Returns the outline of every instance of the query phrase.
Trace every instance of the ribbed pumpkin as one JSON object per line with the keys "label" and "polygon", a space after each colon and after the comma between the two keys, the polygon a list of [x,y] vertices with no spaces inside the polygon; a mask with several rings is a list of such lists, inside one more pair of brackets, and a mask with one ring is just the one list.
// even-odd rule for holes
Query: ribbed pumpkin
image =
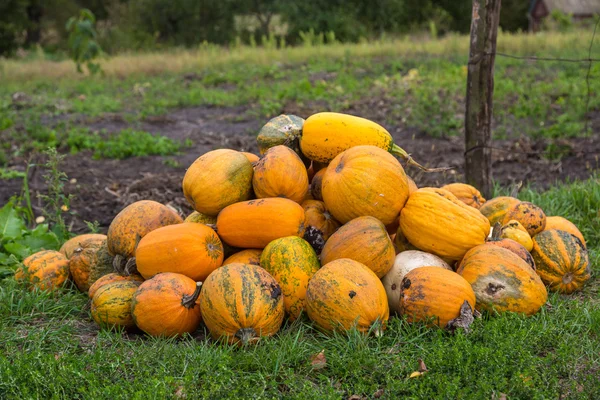
{"label": "ribbed pumpkin", "polygon": [[262,127],[257,136],[257,141],[260,153],[265,154],[269,148],[279,145],[284,145],[290,148],[300,155],[299,138],[301,134],[304,122],[304,119],[294,115],[281,115],[271,119]]}
{"label": "ribbed pumpkin", "polygon": [[236,263],[249,264],[256,265],[260,265],[260,258],[263,250],[257,249],[246,249],[233,254],[223,262],[223,265],[231,264]]}
{"label": "ribbed pumpkin", "polygon": [[477,209],[480,209],[485,202],[485,198],[481,194],[476,188],[470,185],[462,183],[453,183],[445,185],[440,188],[447,190],[453,194],[461,201],[467,205]]}
{"label": "ribbed pumpkin", "polygon": [[214,230],[203,224],[187,223],[163,227],[155,230],[146,235],[140,242],[136,251],[136,258],[137,270],[146,280],[161,272],[169,272],[182,274],[196,281],[202,281],[207,278],[209,274],[221,265],[224,259],[222,243]]}
{"label": "ribbed pumpkin", "polygon": [[109,274],[102,276],[91,285],[88,292],[88,296],[91,300],[98,289],[105,285],[110,284],[116,282],[129,281],[141,283],[145,280],[141,276],[137,274],[125,275],[121,275],[117,273],[109,273]]}
{"label": "ribbed pumpkin", "polygon": [[303,237],[305,229],[305,218],[304,209],[297,203],[291,200],[280,198],[266,198],[237,203],[227,207],[219,214],[217,221],[217,232],[223,241],[232,246],[243,248],[264,248],[271,241],[281,237],[292,236]]}
{"label": "ribbed pumpkin", "polygon": [[332,216],[326,208],[324,202],[315,200],[306,200],[302,203],[305,213],[305,225],[306,227],[305,238],[318,253],[320,253],[324,244],[329,238],[340,226],[340,225]]}
{"label": "ribbed pumpkin", "polygon": [[418,188],[416,184],[412,178],[407,175],[407,180],[408,184],[409,194],[411,194],[417,190],[418,190]]}
{"label": "ribbed pumpkin", "polygon": [[432,267],[440,267],[452,271],[452,268],[442,259],[432,254],[420,251],[412,250],[402,252],[396,256],[392,267],[388,273],[382,278],[382,282],[385,288],[387,296],[389,308],[391,313],[400,313],[400,302],[401,284],[403,279],[408,273],[414,269],[427,266]]}
{"label": "ribbed pumpkin", "polygon": [[201,315],[198,298],[200,293],[201,283],[197,283],[185,275],[167,272],[158,274],[140,285],[133,296],[131,307],[132,315],[136,325],[147,334],[157,337],[172,337],[194,332],[198,327],[201,321]]}
{"label": "ribbed pumpkin", "polygon": [[310,190],[313,198],[316,200],[322,201],[323,200],[322,193],[322,185],[323,177],[327,169],[328,168],[324,168],[315,173],[315,174],[312,179],[311,182]]}
{"label": "ribbed pumpkin", "polygon": [[53,290],[63,286],[69,276],[69,261],[63,254],[57,251],[50,250],[46,250],[35,253],[24,259],[21,266],[17,268],[14,276],[17,281],[26,282],[33,288],[38,288],[41,290]]}
{"label": "ribbed pumpkin", "polygon": [[521,223],[515,220],[511,220],[501,228],[500,238],[510,239],[515,241],[523,246],[526,250],[530,252],[533,247],[533,242],[531,237],[527,231],[522,225]]}
{"label": "ribbed pumpkin", "polygon": [[257,342],[260,337],[271,336],[279,331],[284,317],[284,305],[282,292],[278,283],[269,273],[259,266],[244,264],[230,264],[221,267],[212,273],[204,283],[200,296],[200,306],[203,319],[213,338],[218,339],[223,339],[230,343],[240,343],[245,344]]}
{"label": "ribbed pumpkin", "polygon": [[544,230],[560,230],[565,231],[577,237],[582,243],[586,248],[586,243],[585,239],[583,235],[577,227],[577,226],[567,219],[563,217],[559,216],[551,216],[546,218],[546,225]]}
{"label": "ribbed pumpkin", "polygon": [[445,259],[458,260],[470,249],[480,244],[484,243],[490,231],[489,221],[477,210],[466,205],[449,192],[442,189],[422,188],[411,194],[400,216],[400,229],[409,242],[421,250],[435,254]]}
{"label": "ribbed pumpkin", "polygon": [[260,160],[259,156],[249,152],[241,152],[248,160],[249,161],[253,164],[259,161]]}
{"label": "ribbed pumpkin", "polygon": [[537,271],[543,282],[549,286],[550,290],[568,294],[580,289],[591,276],[591,268],[587,251],[582,242],[575,236],[565,231],[557,230],[548,230],[540,233],[534,237],[532,255],[536,263]]}
{"label": "ribbed pumpkin", "polygon": [[183,194],[196,211],[211,216],[216,216],[222,209],[231,204],[251,198],[253,169],[252,164],[244,154],[233,150],[225,149],[221,149],[208,152],[196,159],[186,172],[183,181]]}
{"label": "ribbed pumpkin", "polygon": [[529,202],[520,202],[508,210],[504,217],[503,224],[507,224],[510,220],[515,220],[522,224],[532,238],[533,236],[544,230],[546,222],[546,218],[545,214],[541,208]]}
{"label": "ribbed pumpkin", "polygon": [[114,258],[109,252],[106,239],[101,244],[99,248],[95,253],[93,257],[90,265],[90,269],[88,279],[88,286],[92,286],[97,280],[106,275],[114,272]]}
{"label": "ribbed pumpkin", "polygon": [[102,286],[96,291],[92,299],[91,306],[91,313],[92,317],[97,324],[103,328],[121,327],[126,328],[133,328],[135,325],[131,311],[132,297],[141,283],[129,280],[127,281],[114,282]]}
{"label": "ribbed pumpkin", "polygon": [[134,260],[129,260],[135,256],[135,251],[140,240],[148,233],[158,228],[165,226],[182,223],[182,218],[169,208],[157,202],[149,200],[143,200],[131,204],[118,213],[109,226],[107,236],[107,245],[110,254],[114,256],[114,264],[116,272],[131,272],[131,268],[134,264]]}
{"label": "ribbed pumpkin", "polygon": [[532,269],[536,269],[534,260],[532,256],[528,250],[522,245],[516,241],[512,239],[506,238],[501,237],[502,228],[498,222],[494,227],[492,233],[492,237],[488,239],[487,243],[507,249],[511,251],[517,255],[529,264]]}
{"label": "ribbed pumpkin", "polygon": [[489,221],[492,226],[497,222],[502,223],[507,212],[507,211],[520,202],[521,201],[513,197],[507,196],[501,196],[488,200],[481,206],[480,211]]}
{"label": "ribbed pumpkin", "polygon": [[483,310],[501,312],[514,312],[529,315],[535,314],[547,300],[547,292],[545,286],[534,270],[522,259],[511,251],[507,249],[487,243],[472,249],[465,255],[457,272],[470,283],[477,298],[477,310]]}
{"label": "ribbed pumpkin", "polygon": [[389,316],[389,310],[385,290],[380,280],[369,268],[356,261],[348,259],[338,259],[325,265],[315,273],[309,282],[306,294],[306,308],[308,316],[320,329],[330,332],[337,330],[347,331],[354,327],[359,331],[365,333],[372,331],[378,337],[386,327]]}
{"label": "ribbed pumpkin", "polygon": [[79,235],[68,240],[62,245],[59,251],[61,253],[68,259],[70,259],[75,249],[79,248],[81,243],[86,240],[91,239],[106,239],[106,235],[100,234],[82,234],[84,235]]}
{"label": "ribbed pumpkin", "polygon": [[312,276],[319,270],[320,266],[319,259],[310,244],[303,239],[295,236],[291,236],[274,240],[263,250],[260,261],[261,267],[274,277],[279,284],[283,294],[285,312],[291,321],[297,319],[304,309],[305,297],[308,283]]}
{"label": "ribbed pumpkin", "polygon": [[89,290],[89,279],[91,268],[96,258],[96,254],[105,242],[106,240],[103,234],[101,237],[92,237],[80,242],[80,246],[74,250],[69,262],[69,268],[71,276],[77,287],[80,291],[85,292]]}
{"label": "ribbed pumpkin", "polygon": [[304,123],[300,140],[300,147],[303,154],[311,160],[326,163],[332,160],[341,153],[352,147],[366,145],[375,146],[385,151],[405,159],[410,164],[422,169],[428,170],[410,158],[406,151],[394,143],[391,135],[387,130],[375,122],[359,117],[346,114],[329,112],[322,112],[310,116]]}
{"label": "ribbed pumpkin", "polygon": [[394,246],[387,232],[385,227],[380,221],[373,217],[367,216],[354,219],[344,225],[330,237],[323,248],[320,257],[323,265],[327,264],[337,259],[348,258],[363,264],[373,271],[379,278],[383,277],[391,268],[394,262],[395,256],[395,251]]}
{"label": "ribbed pumpkin", "polygon": [[215,224],[217,219],[216,216],[211,216],[194,211],[185,218],[184,222],[196,223],[209,224]]}
{"label": "ribbed pumpkin", "polygon": [[252,179],[252,183],[256,197],[261,198],[280,197],[289,199],[299,203],[303,201],[308,190],[308,178],[307,171],[301,159],[294,151],[283,145],[271,147],[254,167],[254,174]]}
{"label": "ribbed pumpkin", "polygon": [[400,298],[398,307],[401,315],[405,316],[407,322],[426,322],[432,325],[436,325],[441,328],[446,328],[449,322],[461,316],[461,308],[466,301],[473,312],[476,306],[476,296],[468,282],[462,277],[454,272],[446,269],[432,266],[424,266],[412,270],[406,274],[400,285]]}
{"label": "ribbed pumpkin", "polygon": [[386,225],[393,223],[406,203],[408,196],[408,184],[404,170],[398,161],[390,154],[376,146],[355,146],[341,153],[330,163],[323,178],[322,187],[322,194],[326,207],[339,222],[344,223],[361,216],[372,216],[378,219]]}

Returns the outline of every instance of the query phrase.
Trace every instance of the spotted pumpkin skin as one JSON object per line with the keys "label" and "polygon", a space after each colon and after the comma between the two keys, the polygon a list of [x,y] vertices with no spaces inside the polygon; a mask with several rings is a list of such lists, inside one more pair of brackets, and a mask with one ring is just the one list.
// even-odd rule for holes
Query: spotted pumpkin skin
{"label": "spotted pumpkin skin", "polygon": [[88,286],[91,287],[97,280],[106,275],[114,272],[114,258],[109,252],[107,244],[107,240],[104,240],[97,251],[94,254],[91,261],[89,274],[88,279]]}
{"label": "spotted pumpkin skin", "polygon": [[91,306],[91,314],[93,319],[100,327],[105,328],[121,327],[126,328],[134,328],[135,326],[131,311],[131,307],[133,296],[140,284],[141,283],[129,280],[125,281],[115,282],[101,286],[95,293],[92,299]]}
{"label": "spotted pumpkin skin", "polygon": [[591,268],[588,253],[586,249],[578,238],[568,232],[559,230],[548,230],[540,233],[534,237],[532,255],[536,263],[538,273],[544,283],[549,286],[549,290],[568,294],[580,289],[591,276]]}
{"label": "spotted pumpkin skin", "polygon": [[355,218],[362,216],[371,216],[377,218],[385,225],[392,224],[398,217],[408,198],[408,183],[404,170],[398,161],[386,151],[374,146],[356,146],[345,151],[336,156],[328,167],[323,178],[322,187],[322,193],[325,204],[336,220],[344,224]]}
{"label": "spotted pumpkin skin", "polygon": [[520,222],[515,220],[511,220],[501,228],[500,238],[513,240],[525,247],[527,251],[531,252],[533,248],[533,242],[531,237],[527,231]]}
{"label": "spotted pumpkin skin", "polygon": [[513,240],[504,238],[499,238],[499,239],[488,241],[489,244],[500,247],[504,248],[511,251],[522,259],[534,270],[536,269],[535,263],[533,258],[531,254],[524,246]]}
{"label": "spotted pumpkin skin", "polygon": [[217,232],[223,241],[231,246],[242,248],[264,248],[273,240],[281,237],[292,236],[303,237],[305,230],[305,218],[304,209],[297,203],[291,200],[282,198],[266,198],[237,203],[227,207],[220,213],[217,219]]}
{"label": "spotted pumpkin skin", "polygon": [[89,279],[91,267],[95,261],[96,254],[105,242],[105,237],[92,237],[81,242],[79,247],[74,250],[69,262],[69,268],[71,276],[78,289],[83,292],[87,292],[90,286]]}
{"label": "spotted pumpkin skin", "polygon": [[412,194],[401,212],[400,221],[400,227],[401,231],[409,242],[420,250],[438,255],[446,261],[461,259],[469,249],[484,243],[488,236],[490,231],[489,221],[477,210],[461,202],[451,193],[442,189],[430,188],[421,188]]}
{"label": "spotted pumpkin skin", "polygon": [[252,181],[252,185],[257,198],[262,198],[279,197],[286,198],[299,203],[303,201],[308,191],[308,184],[309,184],[307,171],[301,159],[294,151],[283,145],[281,145],[270,148],[255,166]]}
{"label": "spotted pumpkin skin", "polygon": [[107,238],[106,235],[100,234],[82,234],[84,235],[79,235],[68,240],[63,244],[59,250],[59,252],[63,254],[67,259],[70,259],[75,249],[79,248],[81,243],[89,239],[93,239],[102,240]]}
{"label": "spotted pumpkin skin", "polygon": [[257,136],[257,141],[259,149],[261,155],[264,154],[271,148],[278,145],[284,145],[295,151],[299,156],[301,153],[299,143],[299,139],[302,133],[302,129],[305,121],[304,119],[294,115],[281,115],[271,119],[262,127]]}
{"label": "spotted pumpkin skin", "polygon": [[310,189],[312,196],[315,200],[323,201],[322,190],[322,185],[323,177],[327,169],[326,167],[316,172],[311,181],[311,184]]}
{"label": "spotted pumpkin skin", "polygon": [[347,258],[358,262],[366,266],[374,272],[378,278],[381,278],[392,268],[396,256],[394,245],[389,236],[384,225],[374,217],[366,216],[353,219],[335,232],[325,244],[321,253],[321,261],[323,265],[327,264],[337,259]]}
{"label": "spotted pumpkin skin", "polygon": [[339,229],[340,225],[326,208],[324,202],[316,200],[306,200],[301,204],[305,212],[305,225],[306,227],[305,238],[319,254],[325,242],[329,239],[331,235]]}
{"label": "spotted pumpkin skin", "polygon": [[423,266],[412,270],[406,274],[400,285],[400,302],[399,307],[400,315],[404,316],[409,323],[420,322],[425,322],[430,326],[446,327],[450,321],[460,316],[461,307],[466,300],[473,311],[476,306],[476,297],[469,283],[462,277],[453,271],[438,267],[430,266]]}
{"label": "spotted pumpkin skin", "polygon": [[146,280],[162,272],[171,272],[185,275],[196,281],[203,281],[212,272],[222,264],[224,256],[222,243],[214,230],[203,224],[185,223],[160,228],[148,233],[140,242],[136,251],[136,262],[138,271]]}
{"label": "spotted pumpkin skin", "polygon": [[488,200],[481,206],[480,211],[489,221],[492,226],[497,222],[502,223],[507,212],[510,209],[519,203],[521,201],[513,197],[507,196],[500,196],[492,199]]}
{"label": "spotted pumpkin skin", "polygon": [[128,281],[137,282],[141,284],[145,280],[141,276],[137,274],[126,275],[122,275],[113,272],[108,274],[101,277],[93,283],[90,287],[88,291],[88,296],[91,300],[93,298],[98,289],[105,285],[110,284],[116,282]]}
{"label": "spotted pumpkin skin", "polygon": [[577,237],[582,243],[585,248],[587,245],[584,237],[580,230],[577,227],[577,226],[567,219],[563,217],[559,216],[551,216],[546,218],[546,225],[544,230],[560,230],[565,231]]}
{"label": "spotted pumpkin skin", "polygon": [[194,223],[209,224],[215,224],[216,222],[216,216],[211,216],[194,211],[185,218],[184,222]]}
{"label": "spotted pumpkin skin", "polygon": [[309,282],[306,295],[306,309],[308,317],[322,330],[327,332],[340,331],[347,331],[355,327],[358,331],[363,333],[374,332],[376,336],[380,336],[387,325],[389,314],[389,309],[385,290],[379,278],[366,266],[356,261],[348,259],[337,259],[325,265],[315,273]]}
{"label": "spotted pumpkin skin", "polygon": [[219,149],[208,152],[196,159],[186,172],[182,183],[184,195],[192,207],[199,212],[211,216],[216,216],[223,208],[234,203],[250,199],[252,192],[253,165],[244,154],[233,150],[225,149]]}
{"label": "spotted pumpkin skin", "polygon": [[272,336],[279,331],[284,317],[284,305],[282,292],[278,283],[269,273],[259,266],[244,264],[230,264],[221,267],[212,273],[204,283],[200,295],[200,308],[203,319],[213,338],[224,340],[229,343],[251,344],[256,342],[262,337]]}
{"label": "spotted pumpkin skin", "polygon": [[131,306],[131,312],[136,326],[149,335],[156,337],[176,337],[196,331],[201,321],[201,315],[198,298],[200,293],[201,283],[196,283],[193,279],[181,274],[167,272],[158,274],[151,279],[145,281],[138,287],[133,296]]}
{"label": "spotted pumpkin skin", "polygon": [[238,263],[256,265],[260,266],[260,258],[263,250],[259,249],[245,249],[233,254],[226,259],[223,263],[223,265]]}
{"label": "spotted pumpkin skin", "polygon": [[506,224],[511,220],[515,220],[522,224],[529,234],[532,237],[544,230],[546,223],[546,218],[545,214],[541,208],[529,202],[520,202],[508,210],[504,218],[503,223]]}
{"label": "spotted pumpkin skin", "polygon": [[445,185],[440,188],[447,190],[453,194],[461,201],[467,205],[474,208],[479,209],[485,203],[485,199],[479,191],[474,187],[470,185],[462,183],[453,183]]}
{"label": "spotted pumpkin skin", "polygon": [[143,200],[131,204],[122,210],[113,220],[108,228],[107,239],[107,244],[110,255],[121,258],[116,262],[119,263],[123,260],[127,260],[135,256],[135,251],[139,242],[145,235],[154,230],[161,227],[175,224],[179,224],[183,222],[182,218],[169,208],[157,202],[149,200]]}
{"label": "spotted pumpkin skin", "polygon": [[63,254],[57,251],[49,250],[45,250],[36,253],[24,259],[21,266],[17,268],[14,276],[17,281],[22,282],[27,282],[32,289],[37,288],[41,290],[54,290],[63,286],[69,277],[69,261]]}
{"label": "spotted pumpkin skin", "polygon": [[507,312],[512,312],[530,315],[536,314],[547,300],[547,290],[540,278],[532,268],[522,259],[511,251],[507,249],[487,243],[470,250],[463,259],[457,271],[472,287],[477,299],[476,309],[502,313]]}
{"label": "spotted pumpkin skin", "polygon": [[260,159],[260,157],[252,153],[248,152],[241,152],[253,165],[259,161]]}
{"label": "spotted pumpkin skin", "polygon": [[309,243],[301,238],[293,236],[274,240],[265,247],[261,256],[260,263],[261,267],[274,277],[280,286],[283,294],[285,312],[290,320],[294,320],[298,318],[304,309],[307,286],[310,279],[320,268],[319,260],[315,252]]}

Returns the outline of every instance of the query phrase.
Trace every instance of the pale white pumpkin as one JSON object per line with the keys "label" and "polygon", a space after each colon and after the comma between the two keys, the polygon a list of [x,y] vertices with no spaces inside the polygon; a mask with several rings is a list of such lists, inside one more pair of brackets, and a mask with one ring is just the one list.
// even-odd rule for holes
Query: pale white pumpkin
{"label": "pale white pumpkin", "polygon": [[448,263],[439,257],[435,255],[421,251],[415,250],[409,250],[400,253],[396,256],[393,267],[382,279],[387,295],[390,313],[398,313],[400,304],[400,295],[401,283],[405,275],[412,270],[420,267],[431,266],[444,268],[453,271]]}

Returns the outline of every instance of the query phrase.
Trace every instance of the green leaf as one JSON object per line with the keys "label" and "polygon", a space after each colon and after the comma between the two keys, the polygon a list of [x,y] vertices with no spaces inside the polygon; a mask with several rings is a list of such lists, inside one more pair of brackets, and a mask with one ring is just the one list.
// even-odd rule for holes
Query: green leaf
{"label": "green leaf", "polygon": [[46,232],[41,233],[37,233],[33,230],[31,235],[28,235],[21,239],[14,242],[22,245],[30,249],[30,253],[33,253],[43,249],[44,250],[54,250],[58,249],[60,244],[57,236],[52,232],[47,232],[47,224],[46,226]]}
{"label": "green leaf", "polygon": [[0,265],[7,266],[13,266],[19,263],[19,261],[15,256],[11,254],[11,255],[3,253],[0,253]]}
{"label": "green leaf", "polygon": [[0,211],[0,240],[5,239],[16,239],[22,237],[22,231],[26,229],[25,222],[21,219],[16,211],[12,202],[8,202]]}
{"label": "green leaf", "polygon": [[4,245],[5,250],[21,259],[28,257],[31,253],[30,249],[26,246],[20,243],[15,242],[11,242]]}

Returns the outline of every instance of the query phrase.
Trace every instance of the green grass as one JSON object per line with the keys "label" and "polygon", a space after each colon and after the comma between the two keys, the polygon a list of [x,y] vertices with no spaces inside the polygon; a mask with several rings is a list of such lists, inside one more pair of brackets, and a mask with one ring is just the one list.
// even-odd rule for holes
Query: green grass
{"label": "green grass", "polygon": [[[600,271],[600,178],[596,176],[589,180],[554,187],[542,194],[525,188],[519,197],[541,205],[549,215],[563,215],[577,224],[587,238],[594,275],[583,291],[570,296],[551,294],[548,303],[537,315],[528,318],[513,314],[498,316],[487,314],[474,322],[472,333],[451,335],[438,329],[430,329],[393,318],[382,338],[366,337],[356,334],[328,336],[316,331],[307,320],[287,324],[279,334],[252,347],[242,348],[221,345],[198,335],[177,340],[154,339],[122,332],[97,331],[90,317],[87,297],[71,289],[52,294],[30,291],[17,285],[11,277],[0,282],[0,398],[157,398],[262,398],[337,399],[355,395],[372,398],[375,393],[383,393],[383,398],[499,398],[503,392],[509,398],[537,399],[548,398],[574,398],[587,399],[600,397],[600,282],[598,278]],[[327,362],[325,368],[313,370],[310,359],[323,349]],[[419,358],[425,362],[429,371],[417,378],[408,378],[418,367]]]}

